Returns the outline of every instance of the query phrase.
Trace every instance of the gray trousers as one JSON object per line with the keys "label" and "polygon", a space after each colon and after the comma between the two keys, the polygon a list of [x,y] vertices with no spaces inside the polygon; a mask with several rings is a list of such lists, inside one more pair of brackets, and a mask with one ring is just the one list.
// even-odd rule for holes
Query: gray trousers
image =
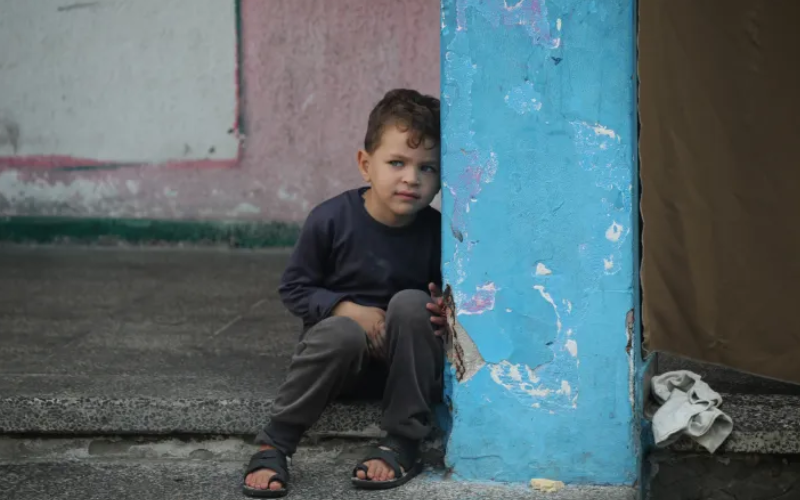
{"label": "gray trousers", "polygon": [[427,436],[432,426],[432,405],[441,400],[443,369],[443,347],[441,339],[434,335],[434,327],[430,320],[431,314],[425,307],[431,300],[427,293],[417,290],[405,290],[395,295],[388,305],[385,324],[388,358],[385,364],[369,358],[367,350],[367,334],[354,320],[343,317],[330,317],[309,329],[301,339],[293,356],[287,377],[280,389],[273,406],[270,422],[257,436],[256,443],[272,445],[290,456],[294,453],[303,433],[316,422],[328,404],[338,397],[347,395],[368,398],[382,394],[383,410],[381,428],[389,434],[412,440],[420,440]]}

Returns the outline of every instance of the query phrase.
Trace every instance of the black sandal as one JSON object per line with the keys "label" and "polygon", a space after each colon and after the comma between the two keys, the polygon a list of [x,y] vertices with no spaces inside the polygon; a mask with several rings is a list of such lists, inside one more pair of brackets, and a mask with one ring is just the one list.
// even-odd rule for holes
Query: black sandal
{"label": "black sandal", "polygon": [[268,486],[275,482],[279,482],[284,487],[278,490],[250,488],[247,484],[243,484],[243,494],[249,497],[260,498],[280,498],[286,496],[288,492],[288,486],[289,476],[286,455],[279,450],[271,449],[259,451],[252,456],[244,475],[245,480],[250,473],[263,469],[268,469],[274,471],[275,475],[269,481]]}
{"label": "black sandal", "polygon": [[[423,471],[423,465],[420,459],[419,446],[418,442],[394,436],[388,436],[379,442],[378,446],[370,449],[366,456],[353,471],[351,481],[358,488],[372,490],[384,490],[398,487],[406,483],[418,475]],[[359,479],[356,475],[358,471],[363,471],[366,475],[368,468],[364,463],[371,460],[382,460],[395,472],[395,478],[387,481],[375,481],[368,479]]]}

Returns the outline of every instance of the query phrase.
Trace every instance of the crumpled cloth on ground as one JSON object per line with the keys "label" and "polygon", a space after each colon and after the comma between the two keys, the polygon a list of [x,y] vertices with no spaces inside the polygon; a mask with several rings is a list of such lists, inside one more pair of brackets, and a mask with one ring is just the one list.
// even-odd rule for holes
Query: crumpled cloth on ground
{"label": "crumpled cloth on ground", "polygon": [[710,452],[714,453],[733,431],[733,419],[718,408],[722,403],[722,397],[709,386],[698,374],[683,369],[654,376],[651,381],[652,393],[660,406],[652,417],[652,427],[656,445],[664,447],[676,441],[682,435],[687,435]]}

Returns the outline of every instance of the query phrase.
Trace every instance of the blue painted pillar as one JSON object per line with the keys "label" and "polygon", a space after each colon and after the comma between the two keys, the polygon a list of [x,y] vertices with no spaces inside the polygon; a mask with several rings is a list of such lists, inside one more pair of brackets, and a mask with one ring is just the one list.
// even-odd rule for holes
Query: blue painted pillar
{"label": "blue painted pillar", "polygon": [[461,478],[519,482],[542,477],[577,484],[631,485],[637,478],[638,433],[634,418],[634,361],[627,315],[634,309],[634,247],[637,243],[634,198],[636,144],[634,2],[628,0],[442,0],[442,41],[444,273],[452,292],[457,338],[450,354],[453,366],[448,389],[453,419],[448,442],[447,462]]}

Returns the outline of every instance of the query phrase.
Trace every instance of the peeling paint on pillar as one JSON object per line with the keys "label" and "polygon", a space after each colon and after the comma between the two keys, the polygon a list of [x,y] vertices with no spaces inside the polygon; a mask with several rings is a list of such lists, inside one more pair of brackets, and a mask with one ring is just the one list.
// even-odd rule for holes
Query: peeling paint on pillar
{"label": "peeling paint on pillar", "polygon": [[446,385],[452,416],[446,459],[456,475],[467,479],[524,482],[539,476],[576,484],[633,484],[637,478],[636,431],[630,398],[633,393],[634,356],[626,349],[631,335],[629,310],[633,309],[633,194],[636,127],[634,100],[634,13],[632,0],[581,1],[577,0],[442,0],[443,212],[451,224],[444,232],[443,265],[453,337],[447,346],[452,374]]}

